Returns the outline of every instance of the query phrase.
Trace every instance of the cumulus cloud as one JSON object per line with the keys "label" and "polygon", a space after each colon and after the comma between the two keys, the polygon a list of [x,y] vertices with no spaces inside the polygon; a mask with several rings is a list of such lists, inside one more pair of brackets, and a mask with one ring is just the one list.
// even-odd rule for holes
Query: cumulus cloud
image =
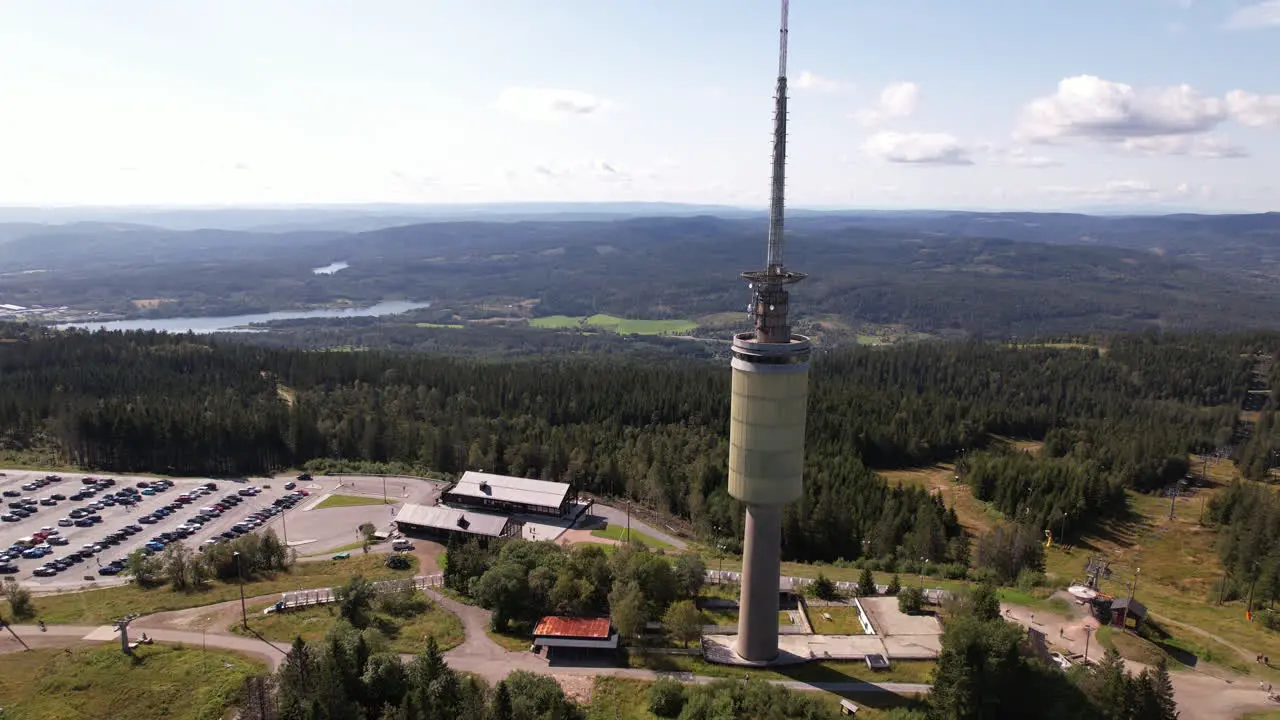
{"label": "cumulus cloud", "polygon": [[1226,28],[1239,30],[1272,27],[1280,27],[1280,0],[1264,0],[1236,9],[1227,19],[1225,23]]}
{"label": "cumulus cloud", "polygon": [[919,103],[920,87],[914,82],[896,82],[888,85],[882,90],[875,106],[857,111],[854,115],[854,119],[866,126],[878,125],[891,120],[906,118],[914,113]]}
{"label": "cumulus cloud", "polygon": [[543,88],[511,87],[505,89],[500,93],[496,106],[499,110],[527,120],[554,121],[572,117],[580,117],[597,115],[604,111],[608,104],[605,100],[589,93],[571,90]]}
{"label": "cumulus cloud", "polygon": [[851,89],[851,85],[838,80],[822,76],[807,70],[803,70],[794,82],[794,87],[800,89],[826,93],[835,93]]}
{"label": "cumulus cloud", "polygon": [[1187,85],[1141,91],[1127,84],[1108,81],[1094,76],[1083,75],[1060,80],[1056,94],[1034,100],[1023,109],[1017,135],[1030,142],[1052,142],[1075,138],[1115,141],[1131,138],[1206,132],[1228,117],[1227,103],[1220,99],[1203,96]]}
{"label": "cumulus cloud", "polygon": [[1263,95],[1251,93],[1240,90],[1234,90],[1226,94],[1226,103],[1231,114],[1238,122],[1251,127],[1257,127],[1280,126],[1280,95]]}
{"label": "cumulus cloud", "polygon": [[1033,100],[1022,109],[1015,135],[1020,141],[1043,144],[1088,141],[1117,144],[1127,151],[1145,154],[1187,155],[1208,158],[1230,158],[1247,156],[1247,150],[1222,139],[1205,135],[1229,119],[1251,127],[1280,126],[1280,95],[1263,95],[1234,89],[1223,97],[1205,96],[1187,84],[1162,88],[1141,88],[1086,75],[1062,79],[1055,94]]}
{"label": "cumulus cloud", "polygon": [[510,170],[506,174],[509,181],[518,182],[533,180],[540,183],[559,184],[584,181],[591,182],[628,183],[632,181],[634,174],[620,167],[617,163],[608,160],[598,159],[596,160],[550,161],[538,164],[531,168]]}
{"label": "cumulus cloud", "polygon": [[871,155],[885,161],[895,163],[927,165],[972,165],[971,151],[952,135],[945,133],[902,133],[885,131],[878,133],[868,138],[864,145],[864,150]]}

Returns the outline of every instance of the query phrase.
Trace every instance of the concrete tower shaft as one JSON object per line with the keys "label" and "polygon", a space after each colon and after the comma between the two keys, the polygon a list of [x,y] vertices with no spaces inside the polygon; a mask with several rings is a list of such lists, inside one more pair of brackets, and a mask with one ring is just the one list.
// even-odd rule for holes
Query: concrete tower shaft
{"label": "concrete tower shaft", "polygon": [[729,494],[746,505],[743,569],[736,652],[746,660],[769,661],[778,655],[778,628],[781,522],[783,506],[800,498],[803,492],[804,442],[810,339],[790,333],[788,285],[804,280],[805,274],[786,270],[783,261],[787,96],[786,61],[788,26],[788,1],[782,0],[779,71],[775,101],[772,173],[767,261],[765,270],[742,273],[754,293],[749,309],[756,330],[736,335],[733,345],[729,473]]}

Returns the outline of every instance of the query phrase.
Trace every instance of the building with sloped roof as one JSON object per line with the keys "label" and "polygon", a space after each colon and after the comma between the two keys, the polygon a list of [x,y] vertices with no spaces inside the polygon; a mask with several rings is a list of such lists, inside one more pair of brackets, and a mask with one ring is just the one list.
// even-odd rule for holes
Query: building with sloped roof
{"label": "building with sloped roof", "polygon": [[569,484],[468,471],[451,487],[442,494],[441,503],[456,507],[465,507],[500,513],[549,515],[559,517],[566,514],[576,498]]}
{"label": "building with sloped roof", "polygon": [[519,537],[523,524],[504,515],[490,514],[443,506],[430,506],[405,504],[395,518],[396,527],[403,533],[415,535],[429,535],[447,538],[451,536],[500,538]]}
{"label": "building with sloped roof", "polygon": [[546,616],[541,619],[534,630],[534,646],[539,647],[549,647],[591,649],[617,649],[620,635],[611,626],[609,618],[592,618],[561,616]]}

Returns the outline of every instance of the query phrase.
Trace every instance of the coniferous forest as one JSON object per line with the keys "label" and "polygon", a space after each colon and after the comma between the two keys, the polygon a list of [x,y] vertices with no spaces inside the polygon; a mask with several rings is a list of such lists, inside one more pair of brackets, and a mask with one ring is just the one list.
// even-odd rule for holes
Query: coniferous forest
{"label": "coniferous forest", "polygon": [[[276,471],[319,458],[404,464],[445,473],[474,469],[572,482],[577,491],[627,497],[690,520],[702,533],[741,537],[741,511],[725,492],[729,371],[723,364],[692,360],[648,364],[624,357],[490,361],[411,354],[285,350],[155,333],[52,332],[22,325],[0,326],[0,426],[5,450],[54,446],[68,463],[99,470],[223,476]],[[1146,336],[1107,337],[1098,347],[1014,346],[997,343],[924,343],[884,349],[827,350],[817,354],[811,376],[805,497],[786,511],[783,549],[788,558],[831,561],[862,556],[928,558],[935,562],[965,561],[969,552],[954,513],[923,489],[890,486],[872,471],[960,458],[974,493],[1035,530],[1071,528],[1122,507],[1121,489],[1157,490],[1185,475],[1188,451],[1208,451],[1230,441],[1257,353],[1272,355],[1280,346],[1280,336]],[[1045,440],[1040,457],[1010,456],[994,448],[993,435]]]}

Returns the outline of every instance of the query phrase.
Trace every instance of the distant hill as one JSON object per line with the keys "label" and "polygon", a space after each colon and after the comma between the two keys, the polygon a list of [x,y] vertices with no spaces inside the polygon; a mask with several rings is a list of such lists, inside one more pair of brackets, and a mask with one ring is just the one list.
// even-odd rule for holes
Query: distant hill
{"label": "distant hill", "polygon": [[[601,312],[634,317],[689,317],[744,308],[748,295],[738,273],[763,263],[766,218],[760,214],[738,218],[707,216],[428,222],[355,233],[329,231],[274,233],[222,230],[176,231],[134,226],[73,226],[10,240],[0,254],[0,273],[40,267],[49,273],[0,277],[0,303],[65,305],[127,313],[214,314],[289,308],[341,301],[364,303],[403,298],[472,306],[536,299],[536,313],[577,315]],[[1063,213],[879,213],[801,212],[789,219],[788,264],[812,276],[795,290],[802,316],[905,325],[928,333],[951,330],[994,336],[1157,328],[1280,328],[1280,215],[1103,217]],[[342,261],[351,267],[331,275],[314,275],[312,268]],[[140,297],[169,299],[144,311],[129,302]]]}

